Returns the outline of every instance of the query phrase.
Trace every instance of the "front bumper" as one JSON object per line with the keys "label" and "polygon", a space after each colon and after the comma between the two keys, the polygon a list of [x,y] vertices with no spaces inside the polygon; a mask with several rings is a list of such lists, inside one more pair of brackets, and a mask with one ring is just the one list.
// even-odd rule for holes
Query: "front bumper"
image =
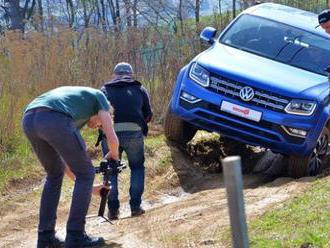
{"label": "front bumper", "polygon": [[[206,89],[196,84],[188,78],[185,78],[186,81],[177,88],[178,92],[173,96],[171,108],[174,113],[193,125],[205,130],[217,132],[223,135],[247,144],[265,147],[270,149],[275,152],[286,154],[303,156],[309,154],[315,146],[321,130],[317,130],[317,118],[314,116],[308,117],[291,115],[253,106],[222,95],[217,94]],[[222,111],[220,107],[223,100],[225,101],[258,111],[262,113],[261,120],[257,122]],[[288,134],[283,127],[291,127],[308,131],[306,138],[297,137]],[[189,102],[181,97],[182,92],[188,93],[196,97],[200,101]]]}

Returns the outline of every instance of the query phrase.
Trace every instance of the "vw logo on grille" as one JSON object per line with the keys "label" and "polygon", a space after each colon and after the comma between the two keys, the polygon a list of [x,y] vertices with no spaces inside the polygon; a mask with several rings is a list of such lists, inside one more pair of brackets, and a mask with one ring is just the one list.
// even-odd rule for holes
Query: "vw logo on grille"
{"label": "vw logo on grille", "polygon": [[245,87],[240,90],[240,98],[244,101],[248,101],[252,100],[255,94],[253,89],[250,87],[247,86]]}

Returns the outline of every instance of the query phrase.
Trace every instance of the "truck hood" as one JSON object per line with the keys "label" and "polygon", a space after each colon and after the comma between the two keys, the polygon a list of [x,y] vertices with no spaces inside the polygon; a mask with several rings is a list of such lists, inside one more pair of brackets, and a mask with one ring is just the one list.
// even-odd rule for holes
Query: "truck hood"
{"label": "truck hood", "polygon": [[327,77],[275,61],[234,48],[216,42],[216,44],[198,56],[195,61],[210,71],[248,85],[270,91],[276,91],[276,92],[290,97],[301,98],[308,98],[319,99],[321,94],[326,94],[323,92],[329,92],[329,82]]}

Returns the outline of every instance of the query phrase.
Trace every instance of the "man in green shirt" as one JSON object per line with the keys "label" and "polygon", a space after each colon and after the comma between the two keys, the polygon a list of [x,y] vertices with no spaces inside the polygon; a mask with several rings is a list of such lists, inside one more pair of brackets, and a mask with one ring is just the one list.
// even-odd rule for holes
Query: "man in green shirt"
{"label": "man in green shirt", "polygon": [[66,248],[96,246],[104,243],[103,238],[88,236],[85,232],[85,220],[91,198],[92,191],[98,194],[103,185],[93,185],[95,171],[90,158],[86,151],[86,145],[80,134],[80,130],[86,123],[89,128],[103,128],[110,148],[105,158],[118,160],[118,139],[113,129],[111,116],[109,112],[110,106],[104,94],[99,90],[87,87],[74,87],[66,86],[54,89],[39,96],[28,105],[25,111],[22,124],[24,131],[47,174],[46,180],[41,199],[38,232],[38,248],[47,247],[63,247],[63,242],[55,234],[56,215],[64,173],[76,181],[75,182],[69,218],[67,224],[67,233],[65,243]]}

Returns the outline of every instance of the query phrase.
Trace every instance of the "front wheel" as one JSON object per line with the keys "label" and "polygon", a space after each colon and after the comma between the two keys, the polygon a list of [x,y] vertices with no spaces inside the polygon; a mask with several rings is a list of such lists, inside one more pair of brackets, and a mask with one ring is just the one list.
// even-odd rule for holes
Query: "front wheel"
{"label": "front wheel", "polygon": [[166,114],[164,128],[165,135],[167,139],[181,145],[185,145],[188,142],[193,138],[197,131],[197,129],[189,123],[183,120],[176,116],[170,111],[170,107],[169,107]]}
{"label": "front wheel", "polygon": [[288,161],[288,175],[294,178],[298,178],[306,176],[314,176],[318,174],[325,168],[329,165],[328,147],[330,139],[330,134],[329,130],[326,126],[322,132],[317,142],[316,146],[313,150],[310,155],[305,157],[293,156],[289,156]]}

